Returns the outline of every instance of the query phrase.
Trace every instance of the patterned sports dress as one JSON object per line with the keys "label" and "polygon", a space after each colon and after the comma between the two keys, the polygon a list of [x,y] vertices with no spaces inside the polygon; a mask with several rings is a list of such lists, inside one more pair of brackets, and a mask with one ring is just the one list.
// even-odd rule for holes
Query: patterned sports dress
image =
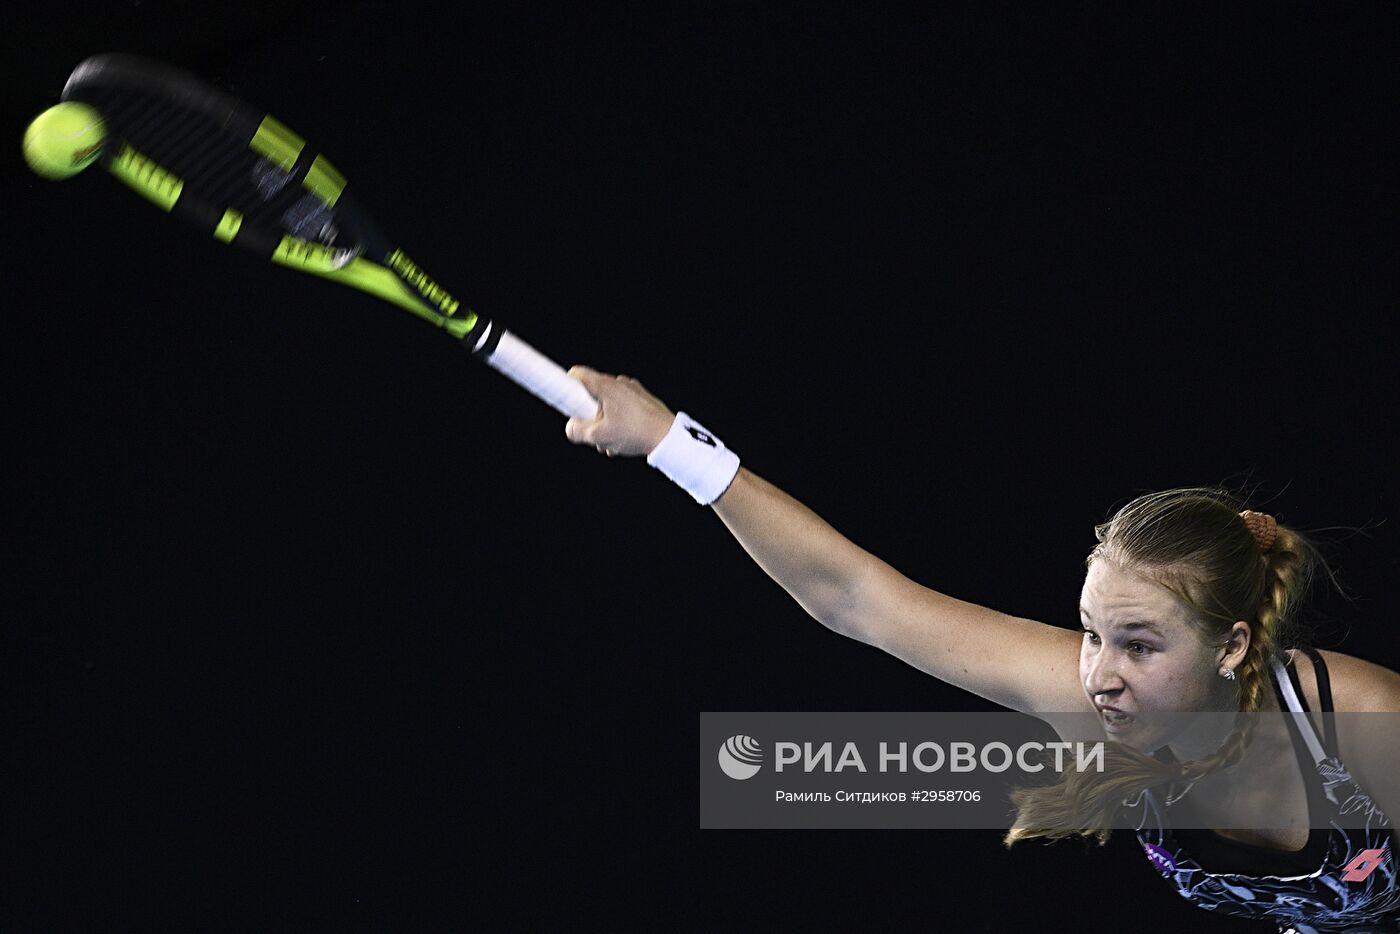
{"label": "patterned sports dress", "polygon": [[[1307,789],[1311,834],[1302,851],[1284,852],[1233,841],[1207,830],[1172,830],[1166,818],[1171,814],[1154,793],[1146,792],[1134,806],[1139,809],[1137,837],[1149,860],[1182,896],[1204,909],[1278,924],[1280,931],[1313,934],[1328,932],[1400,932],[1400,885],[1391,824],[1340,760],[1332,717],[1326,718],[1326,736],[1320,739],[1307,712],[1291,656],[1286,665],[1275,659],[1273,682],[1281,710],[1295,713],[1286,719]],[[1323,659],[1313,649],[1304,649],[1315,665],[1321,711],[1333,713],[1330,684]],[[1363,826],[1345,828],[1339,825],[1339,815],[1356,815],[1344,823]]]}

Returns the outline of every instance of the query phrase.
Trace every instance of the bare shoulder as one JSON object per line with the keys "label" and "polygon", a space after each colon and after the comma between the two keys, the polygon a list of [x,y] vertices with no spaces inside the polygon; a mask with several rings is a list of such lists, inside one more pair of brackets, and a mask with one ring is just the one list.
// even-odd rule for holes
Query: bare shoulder
{"label": "bare shoulder", "polygon": [[[1400,732],[1392,728],[1393,718],[1374,715],[1400,713],[1400,674],[1382,666],[1353,656],[1331,651],[1319,651],[1327,667],[1336,713],[1353,715],[1337,717],[1335,722],[1340,758],[1384,814],[1400,814]],[[1294,653],[1301,684],[1314,711],[1317,698],[1314,664],[1302,653]]]}
{"label": "bare shoulder", "polygon": [[[1363,659],[1336,652],[1318,650],[1326,665],[1332,691],[1334,708],[1339,713],[1359,713],[1363,712],[1400,713],[1400,673]],[[1310,706],[1316,711],[1317,690],[1313,663],[1302,653],[1295,653],[1295,659],[1305,691],[1310,693]],[[1308,674],[1306,678],[1301,677],[1304,671]]]}

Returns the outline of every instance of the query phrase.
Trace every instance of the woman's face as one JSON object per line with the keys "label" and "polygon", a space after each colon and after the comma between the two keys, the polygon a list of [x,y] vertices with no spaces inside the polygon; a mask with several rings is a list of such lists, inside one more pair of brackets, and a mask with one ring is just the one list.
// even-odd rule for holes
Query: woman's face
{"label": "woman's face", "polygon": [[1179,732],[1185,718],[1153,716],[1170,713],[1234,709],[1233,685],[1218,675],[1224,649],[1206,644],[1202,633],[1193,622],[1194,610],[1169,590],[1101,558],[1091,563],[1082,591],[1080,607],[1084,635],[1080,653],[1080,678],[1086,695],[1098,711],[1108,737],[1147,751],[1161,746]]}

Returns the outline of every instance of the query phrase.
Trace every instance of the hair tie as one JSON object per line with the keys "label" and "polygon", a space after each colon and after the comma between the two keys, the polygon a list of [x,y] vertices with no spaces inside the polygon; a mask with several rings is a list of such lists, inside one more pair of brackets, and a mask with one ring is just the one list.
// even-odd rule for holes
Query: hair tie
{"label": "hair tie", "polygon": [[1267,554],[1273,549],[1277,536],[1277,523],[1273,516],[1268,514],[1249,510],[1240,513],[1240,517],[1255,540],[1261,553]]}

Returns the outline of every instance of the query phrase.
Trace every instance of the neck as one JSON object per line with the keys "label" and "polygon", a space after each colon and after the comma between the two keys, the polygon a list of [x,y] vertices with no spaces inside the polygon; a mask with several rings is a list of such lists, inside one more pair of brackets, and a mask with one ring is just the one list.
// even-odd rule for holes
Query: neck
{"label": "neck", "polygon": [[[1216,698],[1217,706],[1194,719],[1190,726],[1168,743],[1168,747],[1179,762],[1185,762],[1203,759],[1215,754],[1233,732],[1239,699],[1232,688]],[[1280,719],[1275,716],[1258,716],[1245,759],[1239,765],[1268,758],[1249,755],[1250,751],[1273,751],[1281,743],[1291,748],[1291,741]],[[1265,690],[1259,711],[1255,715],[1278,713],[1280,709],[1273,690]]]}

